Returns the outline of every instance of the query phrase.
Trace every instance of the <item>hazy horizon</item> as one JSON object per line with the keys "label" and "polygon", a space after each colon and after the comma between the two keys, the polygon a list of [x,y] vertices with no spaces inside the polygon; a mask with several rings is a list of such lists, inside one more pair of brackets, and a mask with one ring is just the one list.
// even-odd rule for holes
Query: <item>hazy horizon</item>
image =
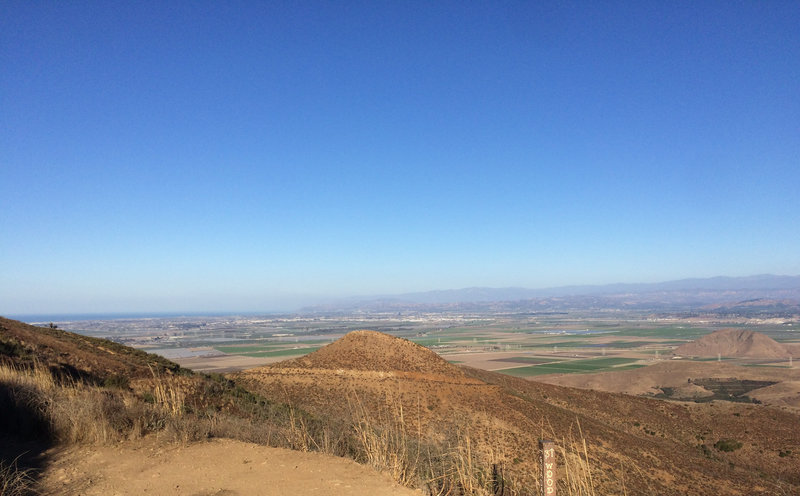
{"label": "hazy horizon", "polygon": [[[558,290],[569,288],[599,288],[630,285],[640,285],[676,283],[696,280],[709,281],[720,279],[746,280],[760,278],[800,278],[800,275],[770,274],[756,274],[748,276],[734,277],[721,275],[708,278],[692,278],[676,280],[647,282],[618,282],[604,284],[559,286],[535,288],[513,287],[485,287],[473,286],[462,288],[440,288],[400,293],[332,295],[296,295],[282,300],[283,306],[269,308],[263,306],[224,308],[217,306],[212,301],[208,306],[191,308],[147,307],[128,306],[102,310],[82,308],[35,309],[30,311],[18,311],[5,314],[0,310],[0,316],[22,320],[27,322],[36,321],[107,319],[186,317],[199,316],[243,316],[296,313],[304,308],[318,306],[328,306],[353,302],[366,302],[375,300],[399,298],[410,295],[423,295],[427,293],[450,292],[458,292],[472,290],[514,290],[547,292],[549,289],[555,292],[547,296],[558,294]],[[591,294],[592,293],[570,293],[574,295]]]}
{"label": "hazy horizon", "polygon": [[761,274],[800,274],[800,202],[795,201],[800,175],[800,29],[800,3],[527,3],[226,3],[50,3],[13,1],[0,4],[0,234],[0,314],[78,313],[283,310],[340,297],[476,287],[542,288]]}

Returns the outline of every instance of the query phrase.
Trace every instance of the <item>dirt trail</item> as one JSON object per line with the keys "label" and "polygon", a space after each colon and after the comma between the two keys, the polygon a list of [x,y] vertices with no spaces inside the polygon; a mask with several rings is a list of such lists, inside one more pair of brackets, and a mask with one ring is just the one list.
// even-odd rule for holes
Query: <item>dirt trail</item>
{"label": "dirt trail", "polygon": [[50,453],[52,461],[41,477],[41,492],[45,495],[139,495],[143,494],[200,496],[271,495],[318,495],[393,496],[420,495],[420,492],[401,487],[388,478],[350,460],[314,453],[307,453],[222,439],[188,445],[168,445],[151,440],[124,443],[116,446],[90,447],[75,447]]}

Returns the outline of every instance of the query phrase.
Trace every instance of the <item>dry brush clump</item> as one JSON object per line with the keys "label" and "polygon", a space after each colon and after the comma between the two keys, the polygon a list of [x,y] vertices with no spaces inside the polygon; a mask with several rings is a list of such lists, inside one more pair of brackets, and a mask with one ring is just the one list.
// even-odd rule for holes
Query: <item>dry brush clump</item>
{"label": "dry brush clump", "polygon": [[[478,496],[500,495],[505,496],[540,495],[538,456],[538,448],[533,446],[524,461],[520,459],[521,454],[509,452],[499,431],[487,433],[487,425],[479,425],[475,418],[455,416],[438,425],[431,431],[423,432],[418,424],[412,426],[407,423],[403,403],[390,394],[386,396],[383,408],[366,408],[356,393],[352,393],[349,402],[352,415],[352,427],[358,441],[356,459],[390,475],[402,485],[424,489],[427,494],[439,496],[473,495]],[[557,436],[551,427],[550,437],[555,440],[558,453],[559,493],[571,496],[593,496],[598,494],[593,477],[597,469],[589,455],[589,448],[580,424],[577,420],[564,436]],[[621,494],[627,494],[623,481]]]}
{"label": "dry brush clump", "polygon": [[561,491],[573,496],[591,496],[596,495],[593,476],[586,439],[581,428],[580,422],[576,421],[575,430],[571,429],[559,438],[551,428],[552,437],[559,440],[556,444],[561,460],[559,467],[562,474],[559,480]]}
{"label": "dry brush clump", "polygon": [[0,496],[23,496],[34,493],[35,481],[31,474],[32,470],[19,468],[17,464],[17,459],[7,463],[3,460],[0,460]]}
{"label": "dry brush clump", "polygon": [[[237,429],[227,425],[228,417],[216,411],[191,411],[186,402],[186,378],[153,371],[146,387],[138,384],[136,390],[125,387],[129,384],[118,380],[106,381],[111,387],[102,387],[78,380],[37,363],[27,366],[0,362],[0,405],[6,417],[0,434],[22,441],[38,439],[59,443],[99,444],[137,438],[153,433],[171,440],[189,441],[212,437],[217,430],[233,435]],[[240,437],[260,438],[251,432]],[[261,430],[249,426],[248,431]]]}
{"label": "dry brush clump", "polygon": [[149,433],[167,434],[171,438],[186,440],[208,437],[212,423],[206,418],[185,414],[184,396],[177,378],[154,373],[153,388],[138,394],[132,390],[118,387],[116,380],[113,387],[101,387],[74,379],[70,376],[36,363],[31,366],[16,365],[12,363],[0,363],[0,405],[6,417],[0,434],[22,441],[37,439],[60,443],[99,444],[141,437]]}
{"label": "dry brush clump", "polygon": [[[534,461],[524,462],[507,451],[501,441],[494,443],[485,441],[487,436],[477,434],[486,430],[485,426],[476,424],[475,419],[456,416],[437,426],[433,431],[422,432],[420,425],[411,426],[407,422],[402,402],[387,394],[383,408],[366,408],[356,393],[352,393],[349,402],[352,416],[351,423],[357,442],[356,460],[387,474],[402,485],[424,489],[427,494],[439,496],[473,495],[478,496],[500,495],[510,496],[539,494],[538,467]],[[562,439],[560,443],[561,466],[564,476],[560,485],[561,494],[574,495],[595,495],[588,459],[588,449],[583,437]],[[530,456],[537,454],[532,449]]]}
{"label": "dry brush clump", "polygon": [[68,376],[50,370],[38,363],[29,368],[3,362],[0,366],[0,404],[9,417],[3,428],[4,434],[22,440],[45,439],[66,443],[102,443],[140,436],[165,426],[165,411],[157,405],[149,405],[137,398],[133,393],[121,390],[100,388],[77,381]]}
{"label": "dry brush clump", "polygon": [[374,411],[366,407],[354,391],[349,401],[352,417],[352,428],[358,443],[360,460],[381,471],[385,472],[402,485],[411,486],[418,483],[421,454],[421,446],[418,439],[412,438],[407,431],[402,403],[387,401],[386,408]]}

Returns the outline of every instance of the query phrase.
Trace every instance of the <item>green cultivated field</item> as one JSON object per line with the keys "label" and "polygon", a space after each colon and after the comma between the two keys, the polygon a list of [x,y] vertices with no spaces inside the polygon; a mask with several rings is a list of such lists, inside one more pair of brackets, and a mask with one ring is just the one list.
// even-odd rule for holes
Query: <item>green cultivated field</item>
{"label": "green cultivated field", "polygon": [[588,346],[591,342],[589,338],[577,338],[567,341],[550,342],[542,343],[536,343],[526,344],[522,346],[525,348],[551,348],[555,347],[564,348],[583,348]]}
{"label": "green cultivated field", "polygon": [[241,346],[218,346],[213,349],[227,354],[261,358],[266,357],[274,357],[302,355],[318,350],[321,346],[311,346],[295,348],[288,348],[286,344],[265,344],[261,345]]}
{"label": "green cultivated field", "polygon": [[434,346],[441,344],[450,344],[456,342],[470,343],[471,339],[470,338],[460,337],[427,337],[425,338],[411,338],[410,340],[417,344],[427,347]]}
{"label": "green cultivated field", "polygon": [[245,353],[235,353],[238,355],[261,358],[266,357],[301,356],[313,352],[319,349],[319,346],[310,347],[293,349],[283,349],[272,351],[255,352]]}
{"label": "green cultivated field", "polygon": [[684,326],[677,326],[674,327],[638,328],[631,328],[616,330],[608,333],[612,335],[636,337],[672,338],[676,338],[687,341],[695,340],[708,334],[713,331],[709,329]]}
{"label": "green cultivated field", "polygon": [[636,359],[615,357],[606,357],[604,358],[598,358],[550,363],[500,370],[499,372],[509,375],[523,377],[557,373],[585,373],[636,368],[636,365],[628,365],[624,367],[620,367],[621,365],[630,364],[637,361]]}
{"label": "green cultivated field", "polygon": [[495,360],[499,362],[520,363],[529,363],[535,365],[556,362],[562,362],[565,360],[562,358],[538,357],[526,357],[512,357],[505,359]]}
{"label": "green cultivated field", "polygon": [[230,354],[236,354],[238,355],[246,353],[269,351],[281,347],[279,344],[259,344],[258,345],[240,346],[215,346],[214,349],[223,353]]}

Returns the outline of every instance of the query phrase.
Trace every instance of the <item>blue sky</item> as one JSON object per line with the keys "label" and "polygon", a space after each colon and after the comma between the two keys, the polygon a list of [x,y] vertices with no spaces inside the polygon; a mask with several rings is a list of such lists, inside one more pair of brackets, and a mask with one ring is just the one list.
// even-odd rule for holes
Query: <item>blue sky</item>
{"label": "blue sky", "polygon": [[550,286],[654,281],[722,275],[800,274],[800,2],[209,2],[5,2],[0,12],[0,314],[55,312],[281,310],[330,297],[482,286]]}

